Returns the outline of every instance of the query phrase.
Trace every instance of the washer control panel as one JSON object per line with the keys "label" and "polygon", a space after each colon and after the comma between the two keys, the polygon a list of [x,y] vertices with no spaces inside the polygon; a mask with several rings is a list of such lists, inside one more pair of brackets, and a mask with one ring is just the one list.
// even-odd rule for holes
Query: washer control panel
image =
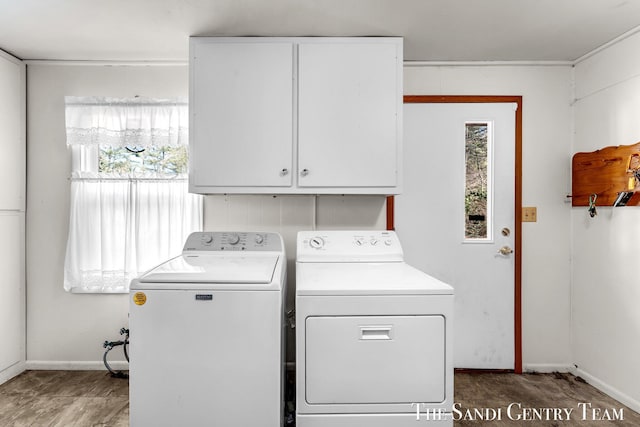
{"label": "washer control panel", "polygon": [[403,252],[396,233],[392,231],[306,231],[298,233],[297,250],[297,262],[395,262],[403,260]]}
{"label": "washer control panel", "polygon": [[182,252],[203,251],[283,251],[281,236],[276,233],[260,232],[194,232],[188,238]]}

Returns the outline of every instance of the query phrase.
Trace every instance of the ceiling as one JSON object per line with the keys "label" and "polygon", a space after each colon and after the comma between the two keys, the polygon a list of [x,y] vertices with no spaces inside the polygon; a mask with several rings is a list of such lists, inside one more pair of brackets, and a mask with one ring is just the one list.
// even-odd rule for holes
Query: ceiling
{"label": "ceiling", "polygon": [[194,35],[239,36],[404,36],[405,61],[573,61],[614,39],[640,26],[640,1],[634,0],[101,0],[0,0],[0,48],[22,59],[33,60],[170,61],[186,61],[188,57],[188,36]]}

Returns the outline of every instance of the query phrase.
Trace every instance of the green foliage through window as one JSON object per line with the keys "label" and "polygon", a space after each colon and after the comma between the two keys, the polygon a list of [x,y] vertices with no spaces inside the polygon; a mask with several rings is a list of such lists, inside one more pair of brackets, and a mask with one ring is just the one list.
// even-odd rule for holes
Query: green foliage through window
{"label": "green foliage through window", "polygon": [[466,168],[465,207],[465,237],[469,239],[488,238],[487,230],[488,178],[488,125],[485,123],[468,123],[466,126],[466,142],[465,146]]}
{"label": "green foliage through window", "polygon": [[186,174],[188,165],[188,151],[186,146],[148,146],[143,149],[139,147],[122,147],[100,146],[99,159],[99,172],[121,175],[164,176],[173,176]]}

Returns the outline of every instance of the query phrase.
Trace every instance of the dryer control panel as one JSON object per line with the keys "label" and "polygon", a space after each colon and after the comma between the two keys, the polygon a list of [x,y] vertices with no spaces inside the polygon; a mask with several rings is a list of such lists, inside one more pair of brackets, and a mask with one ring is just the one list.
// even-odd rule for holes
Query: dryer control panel
{"label": "dryer control panel", "polygon": [[283,244],[280,235],[276,233],[262,232],[194,232],[188,237],[182,252],[205,251],[270,251],[279,252],[283,250]]}
{"label": "dryer control panel", "polygon": [[403,262],[403,252],[396,233],[392,231],[378,231],[368,230],[366,231],[304,231],[298,233],[297,246],[297,262]]}

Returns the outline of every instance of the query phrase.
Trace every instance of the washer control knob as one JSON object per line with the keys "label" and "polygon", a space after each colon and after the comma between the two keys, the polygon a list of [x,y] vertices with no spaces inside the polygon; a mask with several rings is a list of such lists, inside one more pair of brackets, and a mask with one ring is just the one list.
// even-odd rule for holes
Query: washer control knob
{"label": "washer control knob", "polygon": [[240,238],[238,234],[234,233],[229,235],[227,240],[229,244],[234,245],[238,244],[240,240]]}
{"label": "washer control knob", "polygon": [[385,245],[390,246],[392,245],[392,241],[391,239],[387,239],[386,241],[385,239]]}
{"label": "washer control knob", "polygon": [[377,245],[379,241],[375,238],[373,238],[370,241],[370,243],[372,246],[376,246]]}
{"label": "washer control knob", "polygon": [[262,244],[264,241],[264,236],[260,234],[257,234],[255,237],[255,243],[258,244]]}
{"label": "washer control knob", "polygon": [[358,246],[362,246],[365,242],[366,241],[362,238],[356,238],[355,243]]}
{"label": "washer control knob", "polygon": [[325,244],[324,240],[320,237],[313,237],[309,242],[310,246],[315,249],[321,249],[324,245]]}
{"label": "washer control knob", "polygon": [[202,243],[207,244],[211,244],[213,240],[213,236],[209,234],[204,234],[201,239]]}

